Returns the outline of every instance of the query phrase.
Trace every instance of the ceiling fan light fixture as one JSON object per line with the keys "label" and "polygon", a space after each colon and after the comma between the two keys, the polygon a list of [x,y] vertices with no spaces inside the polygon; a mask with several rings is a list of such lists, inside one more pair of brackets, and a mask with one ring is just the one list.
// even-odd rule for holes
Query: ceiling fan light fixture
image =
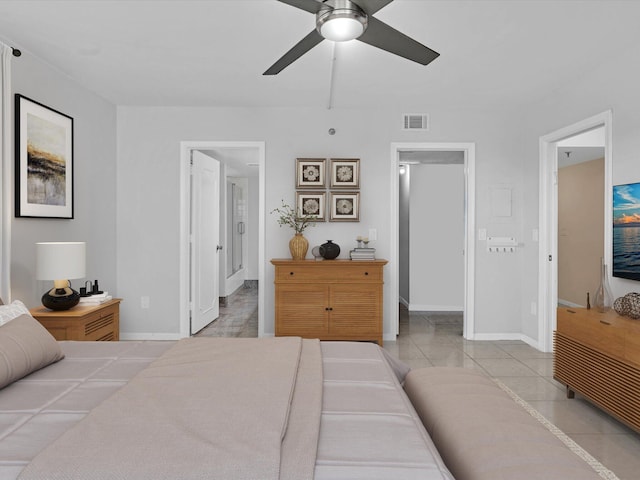
{"label": "ceiling fan light fixture", "polygon": [[323,9],[317,13],[317,17],[316,26],[319,33],[326,39],[339,42],[352,40],[357,38],[363,34],[367,26],[368,21],[366,13],[356,5],[347,0],[336,1],[336,7],[332,9]]}

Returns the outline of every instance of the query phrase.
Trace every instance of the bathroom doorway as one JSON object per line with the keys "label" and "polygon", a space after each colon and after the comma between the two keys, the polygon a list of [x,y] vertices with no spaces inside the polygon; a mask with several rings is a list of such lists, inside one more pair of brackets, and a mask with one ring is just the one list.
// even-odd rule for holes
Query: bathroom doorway
{"label": "bathroom doorway", "polygon": [[[198,288],[191,273],[191,222],[192,194],[190,157],[194,150],[217,159],[221,163],[220,200],[220,241],[219,245],[220,275],[220,295],[223,299],[246,287],[252,289],[257,305],[257,336],[264,335],[264,298],[262,290],[259,286],[264,284],[264,208],[264,172],[265,150],[264,142],[228,142],[201,141],[199,142],[181,142],[181,273],[181,334],[188,337],[191,333],[191,323],[192,313],[191,292]],[[233,196],[234,184],[237,202],[236,207],[239,214],[234,217],[233,204],[227,209],[227,199]],[[221,319],[224,312],[229,319],[234,312],[226,312],[221,304]],[[232,195],[227,191],[231,185]],[[233,235],[234,228],[237,234]]]}

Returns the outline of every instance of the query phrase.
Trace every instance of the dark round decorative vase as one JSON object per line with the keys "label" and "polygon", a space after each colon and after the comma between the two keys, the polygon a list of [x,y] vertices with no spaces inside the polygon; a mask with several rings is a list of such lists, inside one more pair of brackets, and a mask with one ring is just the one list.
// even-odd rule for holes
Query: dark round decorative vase
{"label": "dark round decorative vase", "polygon": [[325,259],[329,260],[337,258],[340,253],[340,246],[332,242],[332,240],[328,240],[326,243],[322,244],[319,248],[320,255]]}
{"label": "dark round decorative vase", "polygon": [[43,306],[51,310],[58,311],[67,310],[77,305],[80,299],[80,294],[76,291],[67,287],[68,288],[58,289],[54,288],[44,294],[41,299]]}

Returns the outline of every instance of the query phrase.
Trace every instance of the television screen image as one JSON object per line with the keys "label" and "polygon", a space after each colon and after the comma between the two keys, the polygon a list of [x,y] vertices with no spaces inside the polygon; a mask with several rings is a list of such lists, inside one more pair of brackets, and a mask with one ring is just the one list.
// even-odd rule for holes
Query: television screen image
{"label": "television screen image", "polygon": [[640,182],[630,184],[613,186],[613,276],[640,281]]}

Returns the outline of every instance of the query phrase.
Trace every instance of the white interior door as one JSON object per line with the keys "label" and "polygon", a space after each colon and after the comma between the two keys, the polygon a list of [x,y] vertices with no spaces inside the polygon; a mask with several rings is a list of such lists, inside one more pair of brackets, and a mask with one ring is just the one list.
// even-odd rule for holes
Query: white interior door
{"label": "white interior door", "polygon": [[219,258],[218,254],[220,241],[219,220],[220,162],[215,159],[195,150],[192,153],[191,182],[192,186],[191,213],[191,321],[190,334],[194,334],[219,317]]}

